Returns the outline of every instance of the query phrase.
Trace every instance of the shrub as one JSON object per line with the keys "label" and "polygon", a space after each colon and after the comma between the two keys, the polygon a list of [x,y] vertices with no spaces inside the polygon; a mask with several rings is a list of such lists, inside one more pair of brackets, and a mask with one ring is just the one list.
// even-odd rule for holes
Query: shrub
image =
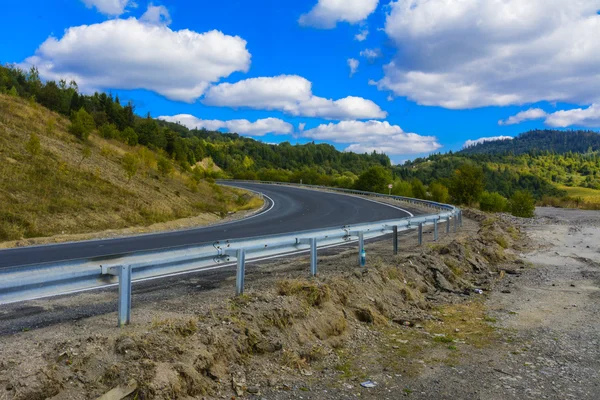
{"label": "shrub", "polygon": [[164,157],[161,156],[158,160],[157,162],[157,166],[158,170],[161,175],[165,176],[169,175],[172,171],[173,167],[170,161]]}
{"label": "shrub", "polygon": [[414,178],[411,182],[411,185],[414,199],[415,198],[422,199],[426,199],[427,197],[427,192],[424,185],[423,184],[418,178]]}
{"label": "shrub", "polygon": [[511,197],[510,204],[510,208],[512,215],[519,217],[526,218],[530,218],[534,217],[535,201],[531,193],[526,191],[518,191]]}
{"label": "shrub", "polygon": [[484,174],[482,168],[469,164],[464,164],[455,171],[450,183],[450,193],[455,202],[461,204],[472,205],[480,196],[484,189]]}
{"label": "shrub", "polygon": [[117,128],[114,124],[104,124],[99,128],[99,132],[102,137],[106,139],[116,139],[119,135],[120,134]]}
{"label": "shrub", "polygon": [[140,161],[138,157],[131,153],[127,153],[122,160],[122,164],[125,171],[128,177],[128,183],[133,178],[139,169]]}
{"label": "shrub", "polygon": [[392,180],[391,172],[387,169],[382,166],[375,166],[370,168],[366,171],[362,173],[356,183],[355,182],[356,189],[371,192],[375,192],[382,193],[387,192],[387,186]]}
{"label": "shrub", "polygon": [[26,149],[29,154],[33,157],[37,156],[41,151],[41,145],[40,140],[37,134],[33,133],[32,133],[30,137],[30,138],[26,144]]}
{"label": "shrub", "polygon": [[69,132],[81,140],[87,140],[90,134],[95,128],[95,123],[93,118],[90,114],[86,112],[84,108],[81,108],[80,110],[71,114],[71,125],[69,128]]}
{"label": "shrub", "polygon": [[394,183],[393,185],[392,192],[393,195],[407,197],[413,197],[413,194],[412,187],[411,183],[400,179],[397,179]]}
{"label": "shrub", "polygon": [[449,202],[450,197],[448,188],[439,182],[435,182],[429,185],[429,189],[430,195],[432,200],[439,203],[445,203]]}
{"label": "shrub", "polygon": [[508,202],[506,198],[495,192],[491,193],[487,192],[483,192],[480,198],[479,202],[481,210],[487,212],[502,212],[508,209]]}

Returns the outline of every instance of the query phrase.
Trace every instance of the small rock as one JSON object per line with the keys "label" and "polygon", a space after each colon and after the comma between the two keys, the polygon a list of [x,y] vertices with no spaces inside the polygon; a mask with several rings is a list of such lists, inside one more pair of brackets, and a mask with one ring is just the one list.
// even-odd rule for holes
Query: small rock
{"label": "small rock", "polygon": [[511,294],[511,291],[509,290],[502,290],[501,294],[502,293],[507,294]]}
{"label": "small rock", "polygon": [[247,388],[247,392],[253,394],[258,395],[260,394],[260,390],[259,387],[255,386],[250,386]]}

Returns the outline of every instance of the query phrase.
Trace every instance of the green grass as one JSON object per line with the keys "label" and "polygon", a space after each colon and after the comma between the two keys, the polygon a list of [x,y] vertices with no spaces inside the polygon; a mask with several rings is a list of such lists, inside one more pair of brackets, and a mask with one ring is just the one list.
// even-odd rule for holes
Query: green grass
{"label": "green grass", "polygon": [[593,189],[580,187],[573,187],[563,186],[559,185],[558,188],[567,192],[568,196],[573,197],[581,197],[585,201],[589,202],[600,203],[600,190]]}

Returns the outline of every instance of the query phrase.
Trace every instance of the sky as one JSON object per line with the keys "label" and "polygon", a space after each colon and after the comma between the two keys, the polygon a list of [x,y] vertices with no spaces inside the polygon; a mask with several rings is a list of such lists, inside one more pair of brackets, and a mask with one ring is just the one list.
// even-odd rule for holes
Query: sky
{"label": "sky", "polygon": [[535,128],[590,129],[600,128],[600,17],[600,0],[252,0],[191,1],[99,0],[29,0],[26,9],[16,1],[3,4],[2,43],[0,47],[0,64],[15,64],[25,69],[36,65],[43,79],[74,79],[85,94],[104,90],[134,103],[137,113],[197,127],[235,132],[267,143],[304,142],[331,143],[341,150],[360,152],[383,151],[396,163],[437,152],[456,151],[466,145],[493,138],[507,139]]}

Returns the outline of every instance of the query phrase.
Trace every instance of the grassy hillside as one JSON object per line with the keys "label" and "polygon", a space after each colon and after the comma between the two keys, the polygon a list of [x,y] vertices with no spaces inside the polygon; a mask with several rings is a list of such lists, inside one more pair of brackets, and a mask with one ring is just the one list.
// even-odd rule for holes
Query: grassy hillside
{"label": "grassy hillside", "polygon": [[144,225],[203,214],[207,214],[207,221],[214,220],[228,212],[259,206],[260,201],[240,191],[221,188],[207,181],[197,178],[200,174],[185,173],[177,169],[167,158],[142,146],[131,147],[121,142],[103,139],[94,132],[85,142],[68,133],[69,120],[35,103],[12,96],[0,94],[0,240],[5,241],[67,233],[82,233]]}

